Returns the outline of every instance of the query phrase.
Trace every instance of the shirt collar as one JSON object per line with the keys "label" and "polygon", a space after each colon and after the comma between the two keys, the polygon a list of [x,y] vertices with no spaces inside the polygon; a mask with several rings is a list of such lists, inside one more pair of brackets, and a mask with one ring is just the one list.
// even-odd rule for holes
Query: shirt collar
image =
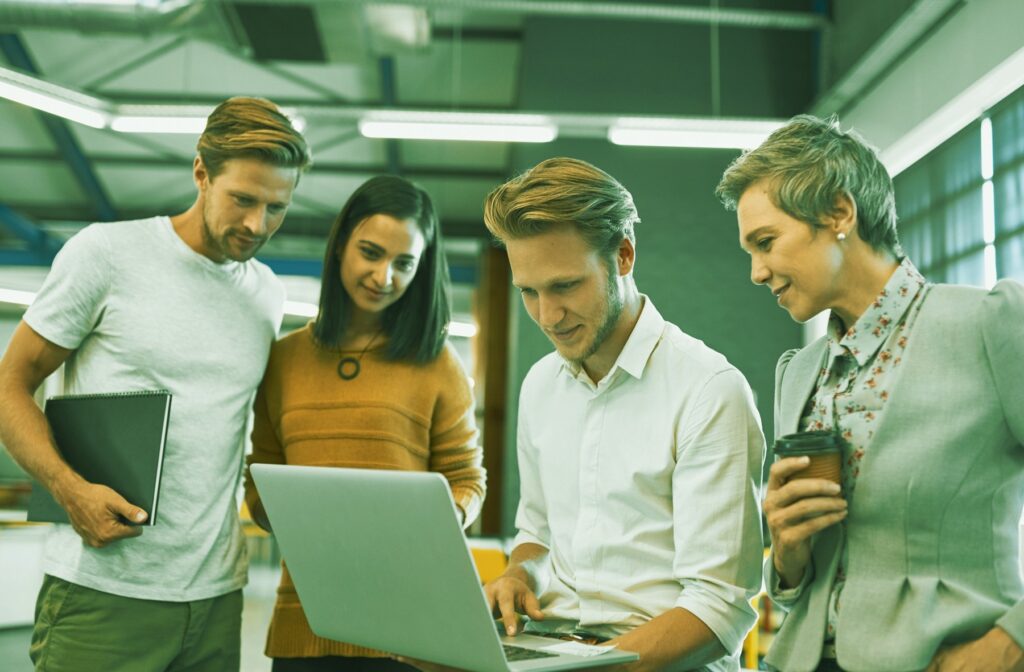
{"label": "shirt collar", "polygon": [[829,352],[834,357],[849,352],[860,366],[864,366],[890,336],[894,328],[900,323],[924,285],[926,281],[908,258],[903,259],[879,295],[853,326],[843,335],[841,321],[834,312],[830,315],[828,329]]}
{"label": "shirt collar", "polygon": [[[621,369],[635,378],[641,378],[651,355],[664,330],[665,321],[648,296],[641,294],[643,305],[639,318],[612,368],[604,380],[610,380],[617,369]],[[587,376],[580,365],[562,359],[561,369],[577,380],[581,376]]]}

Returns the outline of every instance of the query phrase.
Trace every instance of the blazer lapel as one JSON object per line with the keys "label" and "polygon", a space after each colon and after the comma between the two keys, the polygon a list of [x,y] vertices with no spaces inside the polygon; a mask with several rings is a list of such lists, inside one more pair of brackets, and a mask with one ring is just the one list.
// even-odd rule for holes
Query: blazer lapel
{"label": "blazer lapel", "polygon": [[778,435],[790,434],[797,431],[801,415],[811,394],[827,353],[827,339],[822,337],[797,353],[783,372],[780,390],[781,401],[780,408],[780,427],[775,430]]}

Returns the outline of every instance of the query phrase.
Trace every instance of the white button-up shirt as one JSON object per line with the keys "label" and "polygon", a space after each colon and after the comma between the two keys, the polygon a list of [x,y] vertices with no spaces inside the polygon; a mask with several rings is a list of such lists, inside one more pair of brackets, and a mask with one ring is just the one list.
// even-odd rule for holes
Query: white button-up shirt
{"label": "white button-up shirt", "polygon": [[[539,597],[546,618],[529,626],[536,630],[581,630],[610,637],[626,632],[677,606],[690,611],[710,628],[728,651],[735,653],[757,618],[749,600],[761,589],[763,544],[758,500],[765,443],[752,395],[744,377],[719,354],[664,320],[646,296],[640,317],[611,371],[596,386],[585,372],[552,353],[533,366],[522,385],[518,430],[518,452],[521,486],[515,544],[534,543],[549,548],[550,582]],[[738,670],[736,655],[710,666],[716,670]]]}

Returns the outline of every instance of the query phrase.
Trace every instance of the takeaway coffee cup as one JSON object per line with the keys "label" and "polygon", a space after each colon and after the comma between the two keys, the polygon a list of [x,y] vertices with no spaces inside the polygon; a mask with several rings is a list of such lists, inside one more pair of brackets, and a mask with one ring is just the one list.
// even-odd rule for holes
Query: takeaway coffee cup
{"label": "takeaway coffee cup", "polygon": [[792,475],[791,479],[806,478],[817,478],[829,480],[841,485],[841,447],[840,438],[832,431],[809,431],[785,435],[777,439],[774,444],[775,455],[779,458],[808,456],[810,460],[808,466]]}

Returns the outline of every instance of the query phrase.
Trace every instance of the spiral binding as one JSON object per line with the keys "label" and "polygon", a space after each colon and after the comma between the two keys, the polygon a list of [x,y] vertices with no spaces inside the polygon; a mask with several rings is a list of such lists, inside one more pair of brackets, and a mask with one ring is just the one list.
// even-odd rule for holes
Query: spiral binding
{"label": "spiral binding", "polygon": [[66,399],[88,399],[111,398],[143,396],[168,395],[171,393],[165,389],[152,389],[150,390],[129,391],[123,392],[99,393],[77,394],[60,395],[47,398],[47,401],[54,401]]}

